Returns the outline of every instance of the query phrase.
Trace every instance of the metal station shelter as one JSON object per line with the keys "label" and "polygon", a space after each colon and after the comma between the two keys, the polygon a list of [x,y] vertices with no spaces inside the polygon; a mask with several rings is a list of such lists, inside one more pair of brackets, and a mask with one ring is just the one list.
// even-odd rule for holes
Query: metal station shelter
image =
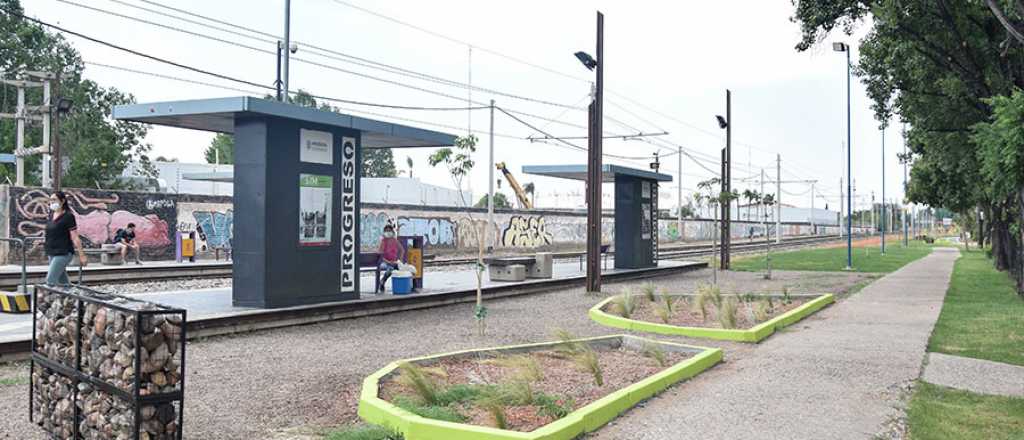
{"label": "metal station shelter", "polygon": [[232,134],[235,142],[234,159],[233,302],[234,306],[270,308],[354,299],[359,298],[360,201],[361,151],[372,148],[438,147],[454,145],[455,136],[443,133],[252,97],[223,98],[125,105],[114,107],[114,119]]}
{"label": "metal station shelter", "polygon": [[[656,267],[658,258],[658,182],[672,182],[672,176],[645,170],[624,167],[605,163],[602,167],[602,182],[607,183],[614,183],[615,200],[614,205],[615,220],[614,267],[618,269],[631,269]],[[587,165],[539,165],[522,167],[522,173],[583,181],[587,180]]]}

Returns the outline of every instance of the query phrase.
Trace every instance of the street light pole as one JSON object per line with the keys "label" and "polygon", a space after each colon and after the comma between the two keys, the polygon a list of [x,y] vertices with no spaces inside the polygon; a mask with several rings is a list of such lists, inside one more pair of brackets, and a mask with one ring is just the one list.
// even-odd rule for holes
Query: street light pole
{"label": "street light pole", "polygon": [[601,288],[600,258],[602,209],[602,143],[603,131],[602,127],[603,113],[603,28],[604,18],[602,13],[598,10],[597,14],[596,57],[596,81],[593,101],[590,106],[590,125],[588,156],[589,156],[587,185],[588,213],[587,248],[587,292],[600,292]]}
{"label": "street light pole", "polygon": [[882,125],[882,144],[881,142],[882,150],[882,191],[881,197],[882,202],[881,209],[881,252],[884,256],[886,249],[885,251],[886,220],[886,207],[885,184],[885,126],[887,122]]}
{"label": "street light pole", "polygon": [[284,41],[283,75],[282,86],[283,84],[283,97],[285,101],[288,101],[289,91],[289,57],[291,44],[290,39],[290,0],[285,0],[285,6]]}
{"label": "street light pole", "polygon": [[847,270],[852,270],[852,194],[852,170],[851,111],[851,74],[850,47],[845,43],[833,43],[833,50],[846,53],[847,81],[847,183],[847,192],[849,195],[847,201]]}

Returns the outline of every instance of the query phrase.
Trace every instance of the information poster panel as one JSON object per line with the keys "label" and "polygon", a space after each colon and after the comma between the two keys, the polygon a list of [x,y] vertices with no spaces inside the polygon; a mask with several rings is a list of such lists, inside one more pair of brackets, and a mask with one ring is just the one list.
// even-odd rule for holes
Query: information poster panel
{"label": "information poster panel", "polygon": [[314,130],[300,129],[300,161],[308,163],[316,163],[330,165],[333,163],[333,133]]}
{"label": "information poster panel", "polygon": [[331,176],[310,174],[300,174],[299,182],[300,202],[299,229],[299,245],[304,246],[327,246],[331,245],[332,192],[333,180]]}
{"label": "information poster panel", "polygon": [[357,192],[356,183],[358,170],[356,160],[356,139],[351,137],[342,137],[341,183],[342,187],[341,200],[341,239],[342,257],[341,261],[342,267],[341,292],[355,292],[358,277],[358,250],[356,224],[358,215],[357,208]]}

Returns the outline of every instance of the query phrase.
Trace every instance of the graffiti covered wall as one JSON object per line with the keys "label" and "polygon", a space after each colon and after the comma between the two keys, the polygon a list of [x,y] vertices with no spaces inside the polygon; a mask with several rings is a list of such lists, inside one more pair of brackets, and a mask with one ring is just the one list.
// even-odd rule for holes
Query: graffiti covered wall
{"label": "graffiti covered wall", "polygon": [[[96,248],[105,243],[111,243],[117,231],[132,223],[136,224],[136,239],[140,246],[143,259],[164,260],[173,259],[175,254],[175,231],[182,227],[184,231],[195,230],[204,241],[217,240],[230,236],[231,197],[186,195],[115,190],[65,189],[70,210],[75,215],[79,234],[87,248]],[[50,214],[48,199],[51,191],[44,188],[6,187],[6,231],[9,238],[39,239],[43,237],[47,218]],[[42,249],[37,247],[29,255],[33,261],[41,261],[44,257]],[[228,217],[216,214],[226,212]],[[210,213],[205,218],[203,212]]]}
{"label": "graffiti covered wall", "polygon": [[[539,250],[577,250],[584,247],[587,229],[585,212],[578,211],[533,210],[529,211],[497,210],[491,223],[485,210],[473,209],[471,215],[455,208],[402,205],[364,204],[361,208],[361,240],[364,252],[378,247],[384,225],[390,222],[397,226],[399,235],[422,235],[432,254],[475,252],[478,236],[484,237],[484,247],[511,253]],[[131,222],[137,224],[137,236],[145,259],[171,260],[175,254],[175,231],[196,232],[198,253],[201,257],[212,256],[214,250],[230,248],[233,225],[233,209],[230,197],[187,195],[108,190],[68,189],[69,202],[78,222],[80,233],[88,248],[111,242],[116,231]],[[11,187],[0,185],[0,231],[5,231],[9,237],[29,238],[42,236],[49,210],[48,205],[49,192],[40,188]],[[715,230],[711,220],[686,219],[681,230],[676,219],[662,218],[658,224],[658,238],[661,243],[688,241],[711,241]],[[734,222],[730,233],[734,239],[763,238],[765,231],[761,223]],[[809,224],[783,223],[782,236],[809,235],[813,231]],[[607,212],[602,223],[602,243],[614,243],[614,217]],[[817,226],[818,234],[838,234],[836,226]],[[29,254],[36,263],[43,259],[41,248]],[[1,246],[0,260],[8,261],[4,252],[7,246]],[[774,224],[768,224],[768,231],[774,235]]]}

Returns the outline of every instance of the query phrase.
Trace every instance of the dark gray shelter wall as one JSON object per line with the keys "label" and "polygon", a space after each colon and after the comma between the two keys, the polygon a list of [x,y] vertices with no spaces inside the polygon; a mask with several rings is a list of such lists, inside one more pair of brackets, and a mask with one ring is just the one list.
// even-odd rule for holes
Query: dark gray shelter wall
{"label": "dark gray shelter wall", "polygon": [[[235,248],[234,303],[239,306],[278,307],[358,298],[358,267],[344,294],[340,277],[343,245],[359,249],[358,214],[345,224],[342,214],[343,202],[358,207],[358,178],[346,185],[342,178],[343,138],[355,139],[354,163],[359,164],[359,131],[283,118],[261,117],[238,117],[235,128],[236,144],[243,147],[236,149],[235,176]],[[331,176],[332,186],[330,246],[300,246],[299,241],[299,175],[304,173]],[[306,163],[299,160],[300,128],[329,132],[333,135],[333,165]],[[342,244],[342,227],[352,230],[354,242]],[[342,200],[346,193],[350,200]]]}

